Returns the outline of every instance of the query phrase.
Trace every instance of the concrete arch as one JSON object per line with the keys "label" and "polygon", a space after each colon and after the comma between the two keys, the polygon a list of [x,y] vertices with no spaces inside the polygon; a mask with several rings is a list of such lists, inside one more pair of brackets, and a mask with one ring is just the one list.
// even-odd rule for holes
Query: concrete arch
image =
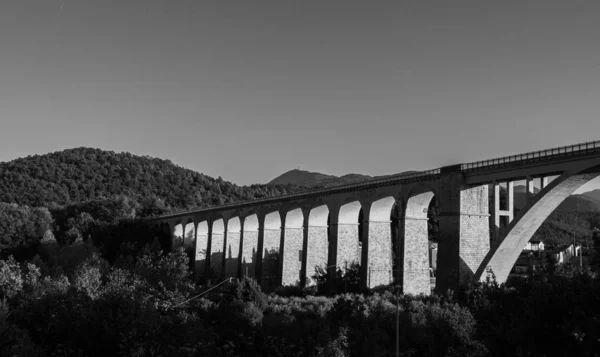
{"label": "concrete arch", "polygon": [[238,276],[238,263],[240,251],[241,227],[241,221],[239,217],[231,217],[227,222],[226,247],[225,252],[225,277],[234,277]]}
{"label": "concrete arch", "polygon": [[500,240],[498,244],[491,248],[475,273],[475,280],[485,281],[487,277],[486,269],[490,268],[499,283],[505,282],[520,253],[533,235],[545,220],[566,198],[583,185],[600,175],[600,163],[596,162],[594,166],[582,169],[578,172],[565,173],[554,180],[533,198],[508,226],[506,234]]}
{"label": "concrete arch", "polygon": [[210,277],[222,277],[225,272],[223,270],[223,265],[225,257],[224,247],[225,239],[225,225],[224,220],[221,218],[212,223],[212,233],[210,238],[211,242],[210,270]]}
{"label": "concrete arch", "polygon": [[394,197],[388,196],[389,197],[382,198],[372,203],[371,208],[369,214],[369,221],[374,222],[389,222],[392,210],[392,209],[396,201]]}
{"label": "concrete arch", "polygon": [[262,267],[262,280],[261,284],[266,291],[274,289],[279,282],[279,264],[281,251],[280,244],[282,234],[281,233],[281,227],[282,225],[280,212],[276,211],[267,214],[264,219]]}
{"label": "concrete arch", "polygon": [[337,227],[332,227],[332,229],[337,229],[337,241],[336,264],[338,268],[347,268],[356,263],[360,264],[361,258],[361,234],[360,229],[363,226],[359,220],[362,210],[362,206],[359,201],[354,201],[342,205],[339,210]]}
{"label": "concrete arch", "polygon": [[284,237],[282,267],[282,285],[294,285],[302,280],[301,277],[302,264],[304,233],[304,215],[301,208],[297,208],[287,212],[285,215],[284,228],[285,226]]}
{"label": "concrete arch", "polygon": [[358,224],[359,213],[362,207],[359,201],[355,201],[343,205],[340,209],[339,214],[338,220],[338,224]]}
{"label": "concrete arch", "polygon": [[257,214],[252,214],[244,219],[243,234],[243,243],[241,261],[241,275],[243,276],[256,277],[257,257],[258,248],[259,220]]}
{"label": "concrete arch", "polygon": [[306,247],[306,285],[309,286],[316,284],[311,277],[315,274],[315,268],[319,266],[327,270],[329,245],[328,228],[329,208],[325,205],[321,205],[310,210],[308,220],[308,239]]}
{"label": "concrete arch", "polygon": [[209,235],[209,226],[207,221],[203,221],[197,224],[196,231],[196,245],[195,262],[195,266],[194,270],[196,279],[197,280],[205,275],[206,262],[207,258],[208,245]]}

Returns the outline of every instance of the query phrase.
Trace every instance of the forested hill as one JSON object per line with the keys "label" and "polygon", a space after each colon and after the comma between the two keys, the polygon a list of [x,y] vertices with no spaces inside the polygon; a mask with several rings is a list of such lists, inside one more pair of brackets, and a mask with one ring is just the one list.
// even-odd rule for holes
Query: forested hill
{"label": "forested hill", "polygon": [[157,198],[163,201],[167,206],[178,209],[209,206],[275,195],[300,190],[296,185],[278,186],[255,185],[241,187],[218,178],[217,179],[177,166],[168,160],[89,148],[76,148],[48,154],[31,156],[7,162],[0,163],[0,202],[16,203],[21,205],[50,207],[57,205],[66,205],[86,201],[112,197],[116,195],[124,195],[140,202],[152,198]]}

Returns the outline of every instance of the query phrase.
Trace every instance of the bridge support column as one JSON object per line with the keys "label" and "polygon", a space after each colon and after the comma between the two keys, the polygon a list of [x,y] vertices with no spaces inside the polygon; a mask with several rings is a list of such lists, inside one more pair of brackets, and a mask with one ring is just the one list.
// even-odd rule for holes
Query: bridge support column
{"label": "bridge support column", "polygon": [[[500,184],[495,182],[492,184],[494,189],[493,198],[492,196],[494,209],[493,216],[493,222],[491,235],[492,245],[499,244],[498,240],[502,233],[502,228],[505,228],[514,218],[514,182],[507,182],[506,195],[506,205],[503,207],[501,203]],[[502,217],[506,217],[506,224],[502,225]],[[527,191],[529,188],[530,182],[526,181]],[[528,192],[526,196],[530,196]]]}
{"label": "bridge support column", "polygon": [[208,227],[207,232],[207,242],[206,255],[206,259],[204,267],[204,278],[205,276],[209,285],[210,285],[212,277],[212,270],[211,266],[212,258],[212,251],[213,229],[213,223],[212,219],[208,219],[207,222]]}
{"label": "bridge support column", "polygon": [[399,276],[400,278],[398,284],[402,285],[403,293],[416,295],[421,294],[429,295],[431,292],[431,286],[429,270],[428,217],[405,217],[399,220],[397,266],[401,270]]}
{"label": "bridge support column", "polygon": [[440,233],[437,274],[436,281],[436,291],[443,292],[449,289],[454,289],[472,279],[479,266],[490,249],[489,237],[489,196],[488,185],[468,187],[463,184],[463,177],[460,171],[460,165],[448,167],[442,168],[442,176],[440,180],[440,210],[439,225]]}
{"label": "bridge support column", "polygon": [[243,264],[244,234],[245,236],[244,228],[244,224],[245,222],[244,217],[240,217],[240,223],[239,244],[239,249],[238,253],[237,266],[236,277],[240,280],[243,276]]}
{"label": "bridge support column", "polygon": [[258,223],[258,227],[256,233],[256,238],[257,244],[256,253],[254,256],[255,260],[254,269],[254,273],[253,275],[261,287],[262,285],[262,269],[263,261],[264,239],[264,223],[265,219],[264,215],[262,216],[257,216]]}

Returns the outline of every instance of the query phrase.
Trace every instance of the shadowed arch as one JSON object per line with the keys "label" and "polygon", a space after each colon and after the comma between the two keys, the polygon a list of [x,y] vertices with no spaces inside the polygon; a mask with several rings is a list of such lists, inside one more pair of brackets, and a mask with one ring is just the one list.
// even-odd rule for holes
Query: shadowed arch
{"label": "shadowed arch", "polygon": [[283,250],[282,269],[282,285],[293,285],[301,281],[301,274],[304,234],[303,236],[304,215],[301,209],[297,208],[287,212],[285,216],[285,226]]}
{"label": "shadowed arch", "polygon": [[186,250],[189,248],[193,248],[195,244],[195,229],[193,220],[191,218],[186,221],[186,223],[183,227],[183,245]]}
{"label": "shadowed arch", "polygon": [[227,231],[225,255],[225,277],[236,277],[238,274],[238,260],[240,252],[240,244],[241,222],[239,217],[231,217],[227,222]]}
{"label": "shadowed arch", "polygon": [[574,174],[570,173],[565,173],[554,180],[533,198],[515,218],[507,228],[506,233],[499,241],[499,243],[492,247],[475,274],[475,279],[483,282],[487,278],[486,269],[490,268],[499,283],[505,282],[515,262],[523,249],[533,235],[546,219],[566,198],[583,185],[600,175],[600,165],[597,161],[595,166],[580,171]]}
{"label": "shadowed arch", "polygon": [[241,262],[241,275],[244,276],[255,277],[256,275],[255,271],[256,267],[256,260],[258,245],[258,232],[259,224],[258,217],[255,213],[245,218],[243,230],[243,242]]}
{"label": "shadowed arch", "polygon": [[355,201],[343,205],[339,210],[337,232],[338,236],[337,253],[337,259],[336,257],[337,266],[341,268],[350,266],[354,263],[360,264],[361,257],[360,254],[360,238],[361,234],[359,228],[363,227],[359,219],[362,207],[359,201]]}
{"label": "shadowed arch", "polygon": [[212,233],[210,238],[211,242],[211,254],[210,261],[211,279],[213,276],[217,277],[221,277],[224,273],[222,265],[225,257],[224,246],[224,240],[225,226],[224,221],[222,218],[213,222]]}
{"label": "shadowed arch", "polygon": [[274,289],[278,283],[280,254],[281,250],[280,246],[281,236],[281,219],[279,211],[269,213],[265,216],[264,221],[263,252],[262,272],[261,277],[262,277],[261,286],[267,291]]}
{"label": "shadowed arch", "polygon": [[173,236],[173,248],[178,248],[182,246],[183,246],[185,225],[180,220],[174,227],[172,232]]}
{"label": "shadowed arch", "polygon": [[198,224],[196,230],[196,237],[195,268],[194,268],[196,279],[197,280],[205,275],[206,260],[207,258],[209,226],[207,221],[203,221]]}

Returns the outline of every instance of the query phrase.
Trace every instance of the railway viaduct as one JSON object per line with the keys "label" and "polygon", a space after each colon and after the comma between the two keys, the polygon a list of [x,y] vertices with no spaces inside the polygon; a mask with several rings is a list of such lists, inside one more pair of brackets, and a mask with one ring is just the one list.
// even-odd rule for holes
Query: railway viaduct
{"label": "railway viaduct", "polygon": [[[329,274],[335,274],[336,268],[355,262],[360,264],[360,281],[363,288],[371,288],[395,282],[402,286],[403,293],[430,294],[428,234],[428,206],[435,196],[439,203],[439,236],[437,262],[436,290],[445,291],[472,280],[485,280],[489,268],[500,282],[504,282],[524,246],[551,212],[566,198],[580,187],[600,174],[600,141],[590,142],[424,171],[394,175],[355,183],[310,190],[292,194],[174,213],[149,220],[168,233],[173,246],[183,245],[195,251],[195,278],[253,276],[264,286],[290,285],[295,284],[310,285],[315,266],[327,267]],[[516,181],[526,186],[526,206],[516,211],[514,205],[514,189]],[[399,215],[397,226],[392,227],[390,215],[394,209]]]}

